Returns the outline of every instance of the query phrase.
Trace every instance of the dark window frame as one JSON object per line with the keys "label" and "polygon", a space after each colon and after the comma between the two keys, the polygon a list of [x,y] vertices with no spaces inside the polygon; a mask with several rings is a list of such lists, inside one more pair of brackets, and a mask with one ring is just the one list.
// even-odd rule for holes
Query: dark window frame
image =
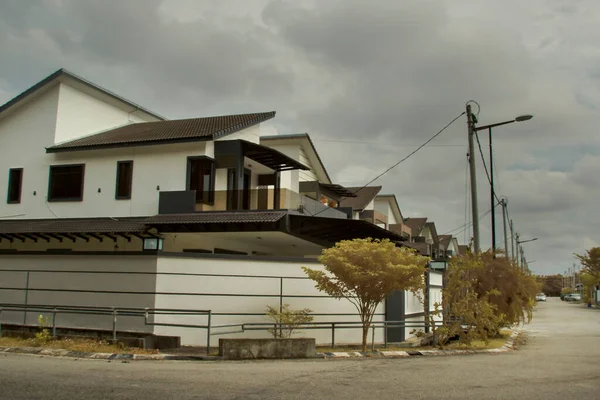
{"label": "dark window frame", "polygon": [[[47,202],[79,202],[83,201],[85,186],[84,184],[85,180],[85,163],[79,164],[58,164],[49,166],[49,178],[48,183]],[[52,176],[53,170],[67,167],[81,167],[81,195],[76,197],[70,197],[58,198],[51,196],[52,192]]]}
{"label": "dark window frame", "polygon": [[191,165],[192,161],[205,160],[211,163],[211,167],[210,178],[208,191],[208,198],[204,198],[205,190],[196,190],[196,203],[199,204],[214,205],[215,192],[216,180],[216,164],[214,159],[210,157],[206,156],[188,156],[186,162],[186,190],[191,190]]}
{"label": "dark window frame", "polygon": [[[118,161],[117,164],[116,176],[115,197],[116,200],[130,200],[132,197],[132,188],[133,176],[134,160],[125,160],[123,161]],[[130,169],[128,179],[129,180],[127,190],[127,195],[119,195],[120,181],[120,169],[121,165],[131,165]]]}
{"label": "dark window frame", "polygon": [[[7,198],[7,204],[20,204],[21,202],[22,195],[24,168],[10,168],[9,171],[8,187]],[[13,179],[14,179],[12,174],[14,172],[20,172],[18,186],[19,184],[16,199],[11,199],[12,187],[13,183],[14,183]]]}

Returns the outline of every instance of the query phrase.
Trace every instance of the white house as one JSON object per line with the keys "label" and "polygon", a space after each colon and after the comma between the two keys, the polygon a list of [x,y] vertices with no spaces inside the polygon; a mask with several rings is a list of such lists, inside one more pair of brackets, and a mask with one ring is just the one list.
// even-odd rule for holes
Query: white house
{"label": "white house", "polygon": [[[319,321],[357,320],[353,309],[317,291],[301,270],[301,265],[323,268],[315,259],[323,249],[340,240],[364,237],[388,238],[400,244],[410,237],[394,195],[375,197],[380,189],[356,192],[332,182],[308,134],[261,136],[261,124],[275,117],[275,111],[173,120],[169,120],[61,69],[0,107],[0,172],[0,193],[6,190],[6,201],[0,204],[0,302],[55,305],[186,309],[199,308],[212,310],[212,325],[264,321],[265,306],[287,302],[298,308],[311,307]],[[139,322],[123,322],[122,330],[146,329],[157,335],[175,334],[182,337],[184,344],[200,344],[207,338],[195,330],[157,326],[141,327]],[[380,306],[375,321],[397,316],[420,318],[418,311],[406,312],[407,299]],[[106,322],[69,314],[61,318],[62,325],[102,329]],[[1,317],[32,324],[36,316],[10,314]],[[338,337],[340,342],[349,341],[359,331],[343,330]],[[327,343],[331,334],[318,331],[317,341]],[[173,321],[171,316],[157,316],[154,321]],[[388,334],[377,332],[378,341]],[[357,198],[366,204],[353,206]]]}

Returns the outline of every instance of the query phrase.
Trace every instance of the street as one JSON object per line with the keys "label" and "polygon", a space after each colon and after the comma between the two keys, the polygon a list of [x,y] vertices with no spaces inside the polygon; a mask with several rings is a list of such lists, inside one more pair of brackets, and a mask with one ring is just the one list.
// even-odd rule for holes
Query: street
{"label": "street", "polygon": [[549,298],[547,303],[537,305],[532,323],[525,327],[528,342],[518,350],[504,354],[395,359],[266,361],[251,362],[134,362],[79,360],[9,354],[0,354],[0,399],[99,399],[316,399],[334,398],[373,399],[533,399],[554,400],[600,398],[600,309],[587,309],[582,305],[564,303],[555,298]]}

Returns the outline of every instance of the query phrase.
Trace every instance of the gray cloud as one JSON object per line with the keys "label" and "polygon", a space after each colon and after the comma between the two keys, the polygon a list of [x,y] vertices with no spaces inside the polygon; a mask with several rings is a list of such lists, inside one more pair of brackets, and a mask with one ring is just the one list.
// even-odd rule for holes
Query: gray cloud
{"label": "gray cloud", "polygon": [[[341,183],[362,185],[419,146],[463,110],[466,101],[473,98],[481,104],[480,123],[485,124],[505,120],[526,112],[536,115],[531,122],[506,126],[493,130],[498,193],[508,196],[510,213],[523,237],[541,237],[527,246],[527,254],[537,272],[562,271],[573,261],[571,253],[598,243],[600,215],[595,211],[599,185],[600,143],[595,132],[600,121],[596,111],[600,100],[600,55],[595,51],[600,35],[596,27],[600,11],[593,0],[480,1],[454,0],[401,1],[377,0],[367,4],[358,0],[297,2],[289,0],[246,0],[237,2],[180,0],[79,1],[71,0],[5,1],[0,6],[0,103],[62,66],[161,114],[174,118],[275,109],[278,114],[271,127],[283,133],[310,132],[332,176]],[[387,193],[396,193],[405,216],[426,216],[437,222],[439,232],[456,231],[460,240],[469,239],[458,228],[465,224],[466,133],[464,116],[428,147],[377,181]],[[489,210],[489,187],[477,153],[480,213]],[[482,220],[482,243],[490,242],[489,216]],[[480,137],[487,155],[486,134]]]}

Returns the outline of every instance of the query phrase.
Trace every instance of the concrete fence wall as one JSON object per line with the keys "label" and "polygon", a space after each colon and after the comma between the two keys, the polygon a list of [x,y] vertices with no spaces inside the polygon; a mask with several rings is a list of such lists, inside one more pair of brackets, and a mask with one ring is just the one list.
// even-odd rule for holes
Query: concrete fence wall
{"label": "concrete fence wall", "polygon": [[[181,253],[178,254],[143,255],[0,255],[0,303],[111,307],[126,307],[211,310],[212,342],[215,346],[219,338],[266,338],[272,335],[266,331],[247,331],[243,333],[220,334],[237,328],[217,328],[222,325],[272,322],[265,315],[267,305],[277,308],[286,303],[294,309],[310,308],[316,322],[360,321],[356,309],[349,301],[334,299],[318,291],[302,270],[302,266],[319,269],[324,267],[312,260],[289,259],[270,259],[259,257],[228,256]],[[184,345],[206,345],[208,331],[204,329],[145,325],[142,317],[119,317],[118,329],[167,335],[180,336]],[[111,316],[59,315],[57,325],[74,328],[112,329]],[[191,316],[157,315],[153,319],[157,323],[208,325],[208,316],[195,315]],[[405,293],[405,314],[408,321],[423,322],[423,305],[410,293]],[[317,344],[329,344],[332,340],[332,332],[330,324],[326,329],[302,329],[293,337],[310,337],[316,339]],[[339,323],[335,330],[335,344],[358,343],[361,339],[361,328],[341,329]],[[5,312],[2,316],[2,323],[22,324],[24,320],[23,312]],[[385,303],[377,308],[373,321],[377,322],[386,320]],[[431,305],[441,296],[440,289],[431,287]],[[36,324],[39,313],[29,312],[25,323]],[[375,340],[378,344],[384,341],[384,329],[376,329]],[[437,283],[436,273],[432,273],[431,284]],[[409,337],[411,328],[407,328],[405,337]]]}

